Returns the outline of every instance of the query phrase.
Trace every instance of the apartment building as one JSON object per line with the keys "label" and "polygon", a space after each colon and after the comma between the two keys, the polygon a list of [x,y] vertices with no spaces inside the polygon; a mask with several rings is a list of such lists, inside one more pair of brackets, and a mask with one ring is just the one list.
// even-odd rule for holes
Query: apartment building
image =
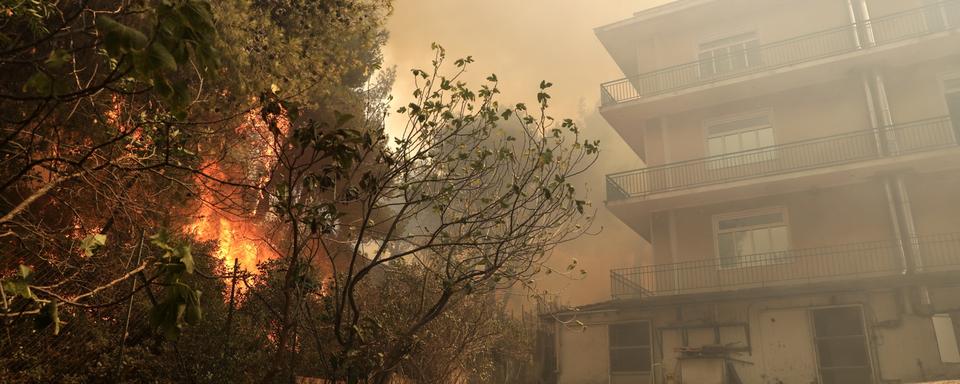
{"label": "apartment building", "polygon": [[602,84],[602,114],[648,166],[608,175],[606,207],[653,245],[653,264],[610,271],[611,300],[553,314],[555,359],[547,365],[559,383],[843,383],[908,383],[960,376],[960,140],[960,0],[677,0],[596,29],[597,36],[624,73],[624,78]]}

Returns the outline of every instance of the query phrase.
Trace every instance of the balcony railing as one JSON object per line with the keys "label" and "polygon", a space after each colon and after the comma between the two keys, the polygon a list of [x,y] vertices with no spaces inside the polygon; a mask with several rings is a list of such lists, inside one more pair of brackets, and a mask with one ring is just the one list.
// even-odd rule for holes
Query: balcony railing
{"label": "balcony railing", "polygon": [[[668,296],[672,295],[787,286],[900,275],[906,269],[899,242],[890,240],[753,255],[730,260],[721,260],[717,258],[670,264],[653,265],[634,268],[616,269],[611,271],[611,294],[615,298]],[[912,246],[916,261],[915,273],[960,271],[960,233],[915,237]]]}
{"label": "balcony railing", "polygon": [[674,163],[608,175],[607,180],[607,200],[613,201],[634,197],[646,197],[654,194],[794,172],[897,156],[955,146],[959,141],[949,117],[940,117],[873,130],[863,130],[734,153]]}
{"label": "balcony railing", "polygon": [[932,34],[960,26],[960,0],[945,0],[938,3],[858,23],[851,24],[767,44],[744,50],[733,51],[728,54],[691,62],[601,84],[601,99],[604,106],[616,104],[765,71],[886,45],[907,39]]}

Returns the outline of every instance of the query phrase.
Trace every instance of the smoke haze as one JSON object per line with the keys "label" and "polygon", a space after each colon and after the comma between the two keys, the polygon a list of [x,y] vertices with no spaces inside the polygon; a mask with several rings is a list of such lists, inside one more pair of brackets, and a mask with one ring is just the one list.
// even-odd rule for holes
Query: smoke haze
{"label": "smoke haze", "polygon": [[[409,70],[413,68],[427,69],[433,57],[430,46],[433,41],[445,47],[450,61],[469,55],[475,59],[464,79],[473,87],[478,87],[490,73],[496,73],[500,82],[501,104],[524,102],[534,106],[537,87],[542,79],[552,82],[551,115],[557,119],[572,118],[580,124],[586,138],[601,140],[601,157],[590,172],[577,181],[576,187],[586,192],[597,214],[593,230],[596,234],[556,248],[549,265],[562,271],[575,257],[579,263],[573,274],[578,275],[581,268],[588,272],[583,277],[571,280],[560,276],[543,277],[537,287],[558,294],[561,304],[577,305],[609,299],[609,268],[636,266],[647,254],[647,244],[629,228],[607,211],[603,203],[605,174],[639,168],[643,163],[598,113],[600,83],[623,76],[594,35],[593,28],[623,19],[642,9],[662,4],[664,0],[587,1],[579,0],[500,0],[484,1],[450,0],[440,1],[398,0],[388,24],[390,38],[384,50],[385,67],[397,67],[397,79],[393,89],[394,107],[407,103],[415,87]],[[404,124],[402,116],[391,116],[387,123],[388,129]]]}

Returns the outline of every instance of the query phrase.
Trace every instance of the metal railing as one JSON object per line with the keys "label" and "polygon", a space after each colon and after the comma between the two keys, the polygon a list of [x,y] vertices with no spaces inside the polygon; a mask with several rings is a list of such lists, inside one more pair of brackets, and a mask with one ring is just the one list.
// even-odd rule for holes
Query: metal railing
{"label": "metal railing", "polygon": [[607,175],[607,201],[614,201],[632,197],[644,197],[655,194],[709,185],[782,174],[933,150],[957,145],[957,134],[948,116],[877,129],[862,130],[728,154],[708,157]]}
{"label": "metal railing", "polygon": [[[898,240],[888,240],[743,256],[728,261],[716,258],[669,264],[663,264],[611,270],[611,293],[614,298],[667,296],[672,295],[820,283],[852,279],[902,275],[906,269]],[[916,273],[960,271],[960,233],[915,237],[912,244],[915,255]]]}
{"label": "metal railing", "polygon": [[756,73],[885,45],[911,38],[932,34],[960,26],[960,0],[945,0],[938,3],[889,15],[758,46],[734,51],[707,59],[703,59],[601,84],[601,101],[604,106],[625,102]]}

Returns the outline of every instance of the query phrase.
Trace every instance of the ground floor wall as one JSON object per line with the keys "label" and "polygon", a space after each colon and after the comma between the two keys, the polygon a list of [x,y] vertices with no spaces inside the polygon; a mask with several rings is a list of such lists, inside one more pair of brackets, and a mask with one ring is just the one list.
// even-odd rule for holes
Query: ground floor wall
{"label": "ground floor wall", "polygon": [[[956,337],[960,320],[960,287],[942,287],[921,290],[914,288],[877,289],[841,293],[795,294],[758,299],[720,300],[682,304],[658,304],[644,303],[564,315],[556,325],[558,383],[577,384],[660,383],[731,383],[738,379],[743,383],[797,384],[818,383],[908,383],[928,380],[960,378],[960,356]],[[695,358],[696,352],[723,349],[725,358]],[[636,325],[637,334],[623,334],[623,324]],[[859,313],[854,322],[848,321],[853,313]],[[858,320],[863,325],[851,328]]]}

